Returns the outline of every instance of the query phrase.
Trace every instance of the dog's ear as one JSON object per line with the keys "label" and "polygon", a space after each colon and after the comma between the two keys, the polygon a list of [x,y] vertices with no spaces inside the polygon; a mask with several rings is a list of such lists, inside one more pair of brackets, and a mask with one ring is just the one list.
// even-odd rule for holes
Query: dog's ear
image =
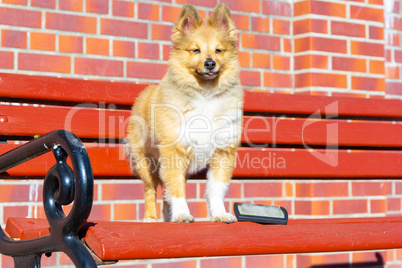
{"label": "dog's ear", "polygon": [[198,12],[193,6],[189,4],[185,4],[178,19],[174,28],[173,27],[173,32],[172,39],[174,43],[177,39],[181,38],[189,33],[193,30],[199,27],[203,24],[203,20]]}
{"label": "dog's ear", "polygon": [[212,26],[221,30],[228,34],[231,37],[236,39],[237,41],[237,31],[232,17],[229,9],[226,4],[222,3],[221,3],[214,9],[212,14],[209,18],[208,21],[208,25]]}

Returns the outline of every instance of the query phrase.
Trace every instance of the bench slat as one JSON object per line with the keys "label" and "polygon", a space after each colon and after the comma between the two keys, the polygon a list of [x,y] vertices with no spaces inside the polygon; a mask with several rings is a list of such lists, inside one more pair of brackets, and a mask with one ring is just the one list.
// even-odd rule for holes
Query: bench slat
{"label": "bench slat", "polygon": [[260,91],[251,91],[247,90],[245,94],[245,110],[251,112],[264,113],[291,114],[301,114],[310,115],[316,113],[320,109],[319,114],[324,115],[333,115],[365,117],[393,117],[402,118],[402,101],[394,99],[368,99],[358,98],[336,97],[303,95],[281,94],[270,94]]}
{"label": "bench slat", "polygon": [[[53,101],[66,101],[75,103],[79,102],[100,103],[110,103],[131,106],[138,95],[145,86],[131,83],[92,81],[35,76],[26,76],[2,73],[0,76],[0,96],[4,97]],[[245,90],[244,111],[263,113],[290,114],[305,114],[309,115],[316,112],[320,109],[321,114],[333,114],[334,110],[329,108],[334,102],[338,101],[336,113],[340,115],[378,117],[397,117],[402,118],[401,100],[371,99],[336,97],[312,96],[306,95],[272,94],[264,92]]]}
{"label": "bench slat", "polygon": [[[273,148],[269,149],[261,148],[239,148],[238,152],[239,158],[237,162],[237,166],[234,171],[234,177],[350,177],[395,177],[400,178],[402,173],[402,152],[398,151],[342,150],[328,150],[328,158],[334,158],[338,153],[338,164],[334,166],[329,165],[328,159],[322,159],[326,150],[316,150],[315,153],[309,150],[301,149],[285,149]],[[128,162],[125,158],[123,146],[110,147],[110,145],[102,145],[86,144],[95,177],[96,176],[126,177],[131,175]],[[43,176],[55,161],[49,153],[7,171],[10,176]],[[2,144],[0,147],[0,153],[3,153],[16,147],[18,145]]]}
{"label": "bench slat", "polygon": [[[245,116],[242,141],[251,145],[255,143],[270,144],[295,144],[330,145],[337,144],[341,146],[367,146],[402,147],[402,123],[389,121],[327,120],[271,117],[255,117]],[[43,135],[55,129],[65,129],[71,131],[80,137],[89,138],[98,138],[121,139],[125,138],[128,119],[130,112],[125,110],[95,109],[80,107],[50,106],[44,106],[0,104],[0,115],[8,117],[6,122],[0,122],[0,135],[17,135],[26,136]],[[330,128],[337,134],[336,140],[327,139],[327,133]]]}
{"label": "bench slat", "polygon": [[[289,220],[288,225],[263,225],[245,222],[238,222],[231,224],[204,222],[197,222],[189,224],[165,223],[94,222],[87,223],[82,234],[87,244],[102,260],[167,258],[184,257],[219,256],[265,254],[302,253],[381,249],[402,248],[402,217],[382,217],[380,218],[360,218],[313,220],[304,219],[300,220]],[[26,219],[16,218],[10,220],[7,225],[6,230],[11,230],[11,236],[15,238],[33,238],[48,234],[48,225],[40,219]]]}

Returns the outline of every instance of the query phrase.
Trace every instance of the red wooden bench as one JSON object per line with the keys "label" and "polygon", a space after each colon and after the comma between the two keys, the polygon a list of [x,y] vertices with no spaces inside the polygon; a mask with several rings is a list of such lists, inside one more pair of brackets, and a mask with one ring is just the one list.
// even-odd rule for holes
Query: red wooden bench
{"label": "red wooden bench", "polygon": [[[299,178],[396,179],[402,179],[402,101],[396,100],[276,94],[246,90],[244,106],[244,131],[237,166],[234,172],[234,179],[261,178]],[[179,225],[168,223],[87,222],[80,230],[79,237],[99,262],[133,259],[235,255],[343,251],[402,248],[402,217],[378,217],[374,218],[290,220],[287,226],[272,226],[249,223],[226,224],[203,222]],[[94,178],[123,178],[132,179],[127,161],[122,156],[126,125],[132,103],[145,86],[126,83],[91,81],[7,74],[0,74],[0,155],[19,147],[13,141],[27,141],[57,129],[65,129],[77,135],[84,143],[90,159]],[[7,222],[6,231],[11,237],[24,241],[34,241],[57,234],[50,230],[48,220],[11,218]],[[44,177],[55,161],[51,154],[44,154],[38,157],[7,170],[3,169],[0,156],[0,177],[10,179]],[[64,251],[59,247],[42,249],[37,252],[30,249],[28,258],[4,249],[11,241],[0,237],[0,253],[13,256],[18,264],[22,262],[38,262],[41,254],[50,251]],[[74,253],[65,251],[78,267],[87,265],[74,258]],[[38,145],[42,138],[34,140]]]}

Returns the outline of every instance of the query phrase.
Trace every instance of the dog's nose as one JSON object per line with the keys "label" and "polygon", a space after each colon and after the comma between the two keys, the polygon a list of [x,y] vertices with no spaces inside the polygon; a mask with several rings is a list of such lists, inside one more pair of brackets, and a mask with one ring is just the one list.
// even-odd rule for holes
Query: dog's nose
{"label": "dog's nose", "polygon": [[208,70],[213,70],[215,67],[216,66],[216,62],[215,61],[211,59],[207,59],[204,63],[205,68]]}

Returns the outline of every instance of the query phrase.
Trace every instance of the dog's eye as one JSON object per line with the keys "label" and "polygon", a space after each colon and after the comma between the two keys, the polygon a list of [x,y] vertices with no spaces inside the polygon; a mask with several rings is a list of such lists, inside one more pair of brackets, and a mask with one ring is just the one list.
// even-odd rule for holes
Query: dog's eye
{"label": "dog's eye", "polygon": [[195,49],[194,48],[193,53],[199,54],[201,52],[200,49]]}
{"label": "dog's eye", "polygon": [[216,49],[215,53],[218,54],[222,52],[222,50],[220,49]]}

